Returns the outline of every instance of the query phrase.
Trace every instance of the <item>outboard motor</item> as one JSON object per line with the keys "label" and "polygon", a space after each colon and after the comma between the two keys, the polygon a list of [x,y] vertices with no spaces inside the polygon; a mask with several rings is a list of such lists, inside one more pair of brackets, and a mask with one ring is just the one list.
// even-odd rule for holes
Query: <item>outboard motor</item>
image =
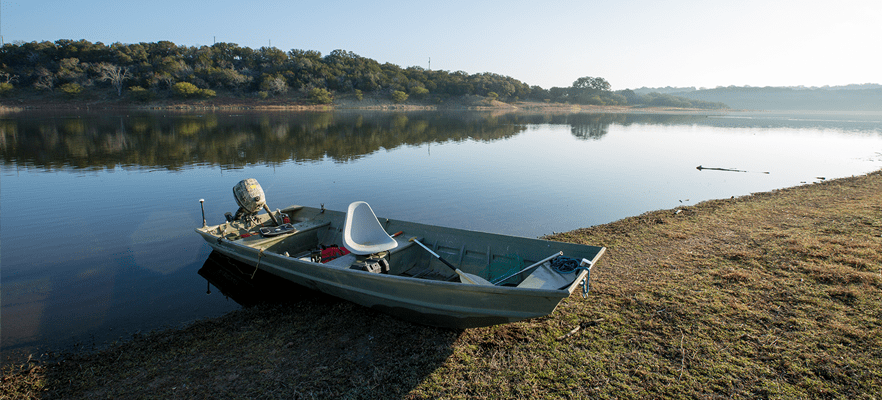
{"label": "outboard motor", "polygon": [[234,220],[255,215],[259,212],[261,208],[265,209],[267,213],[273,220],[276,225],[280,225],[276,218],[272,213],[266,203],[265,194],[262,188],[256,179],[248,178],[237,183],[233,188],[234,197],[239,207],[233,219]]}

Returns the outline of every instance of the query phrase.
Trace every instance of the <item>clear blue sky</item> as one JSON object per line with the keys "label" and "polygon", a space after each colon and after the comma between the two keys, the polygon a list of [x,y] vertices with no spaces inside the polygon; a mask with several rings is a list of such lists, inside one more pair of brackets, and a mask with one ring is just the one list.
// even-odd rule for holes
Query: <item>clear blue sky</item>
{"label": "clear blue sky", "polygon": [[187,46],[210,45],[216,40],[254,48],[271,45],[285,51],[293,49],[317,50],[325,55],[338,48],[369,58],[406,67],[415,65],[435,69],[472,73],[493,72],[546,88],[570,86],[579,76],[598,76],[607,79],[615,89],[669,86],[816,86],[882,82],[882,0],[796,1],[765,0],[717,1],[556,1],[383,1],[250,1],[9,0],[1,0],[0,31],[5,43],[81,39],[108,44],[168,41]]}

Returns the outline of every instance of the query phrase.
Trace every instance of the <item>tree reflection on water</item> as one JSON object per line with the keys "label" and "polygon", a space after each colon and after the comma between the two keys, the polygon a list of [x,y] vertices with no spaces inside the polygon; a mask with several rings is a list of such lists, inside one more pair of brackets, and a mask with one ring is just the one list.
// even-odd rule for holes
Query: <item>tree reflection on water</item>
{"label": "tree reflection on water", "polygon": [[611,124],[687,122],[704,116],[629,114],[530,114],[514,113],[499,115],[475,112],[415,112],[401,113],[379,112],[317,112],[301,113],[279,112],[206,113],[202,114],[157,112],[117,113],[70,113],[24,112],[6,115],[0,122],[0,144],[5,165],[31,166],[50,170],[59,168],[90,169],[122,168],[175,170],[192,165],[217,165],[227,169],[259,164],[322,161],[349,162],[383,149],[467,140],[489,142],[509,138],[522,133],[529,124],[567,124],[575,137],[596,140],[606,135]]}

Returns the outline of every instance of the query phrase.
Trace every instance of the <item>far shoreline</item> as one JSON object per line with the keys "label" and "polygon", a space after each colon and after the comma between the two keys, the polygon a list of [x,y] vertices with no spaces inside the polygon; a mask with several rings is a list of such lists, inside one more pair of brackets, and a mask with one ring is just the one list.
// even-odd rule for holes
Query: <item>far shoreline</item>
{"label": "far shoreline", "polygon": [[51,111],[172,111],[180,112],[225,111],[231,110],[264,112],[277,111],[296,111],[317,112],[353,110],[401,112],[416,111],[475,111],[549,113],[620,113],[643,114],[666,114],[670,113],[709,114],[727,113],[737,110],[725,109],[712,109],[607,105],[586,105],[529,101],[519,101],[508,103],[477,96],[466,96],[458,98],[452,98],[442,103],[411,101],[396,103],[388,99],[377,97],[366,97],[361,100],[350,98],[335,99],[332,104],[310,104],[300,99],[288,98],[277,98],[265,99],[230,97],[219,97],[208,100],[197,100],[191,101],[167,99],[148,102],[135,102],[124,99],[117,100],[95,99],[53,99],[49,98],[11,99],[0,100],[0,112]]}

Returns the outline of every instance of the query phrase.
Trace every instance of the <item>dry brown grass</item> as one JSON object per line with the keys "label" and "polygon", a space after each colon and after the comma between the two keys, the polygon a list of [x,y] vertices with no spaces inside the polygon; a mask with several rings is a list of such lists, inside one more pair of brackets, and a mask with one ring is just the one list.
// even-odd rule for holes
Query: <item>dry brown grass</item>
{"label": "dry brown grass", "polygon": [[881,398],[882,376],[882,172],[733,199],[710,201],[686,208],[657,211],[600,226],[555,235],[551,239],[607,246],[608,250],[594,274],[589,298],[570,297],[551,316],[513,324],[460,331],[415,326],[347,303],[319,296],[277,306],[248,309],[186,328],[141,336],[94,354],[68,355],[65,361],[4,371],[3,396],[31,393],[43,398],[96,397],[427,398]]}

